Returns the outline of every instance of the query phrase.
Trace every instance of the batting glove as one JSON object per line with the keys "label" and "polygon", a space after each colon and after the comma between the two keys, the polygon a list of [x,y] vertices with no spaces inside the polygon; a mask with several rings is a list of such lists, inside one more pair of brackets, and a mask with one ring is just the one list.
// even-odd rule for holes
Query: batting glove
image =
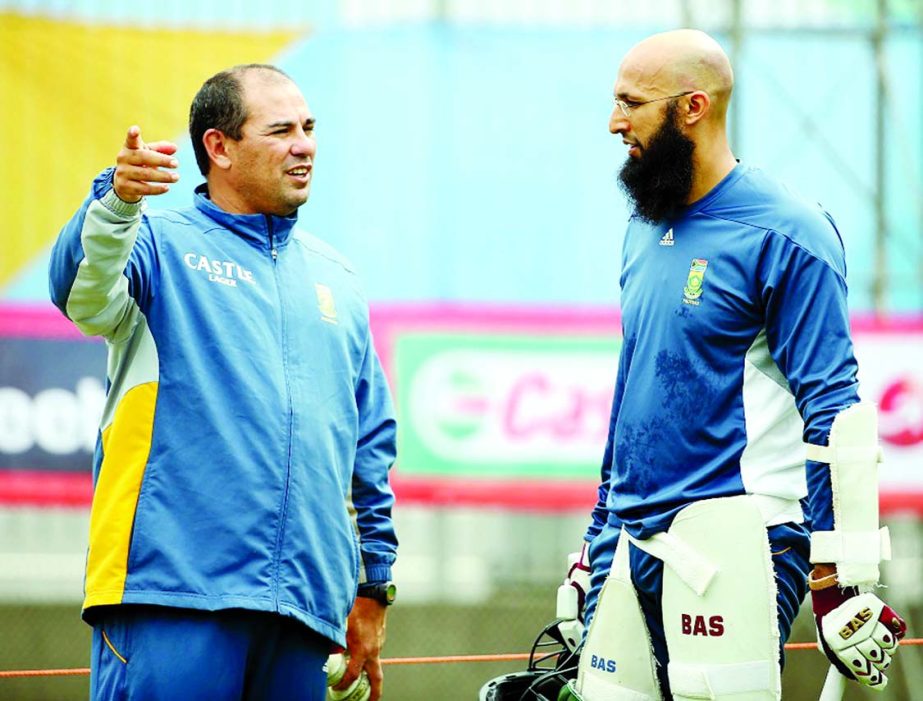
{"label": "batting glove", "polygon": [[888,680],[884,673],[891,664],[892,656],[897,652],[899,641],[906,635],[906,623],[897,613],[872,593],[861,594],[853,587],[830,586],[822,589],[812,589],[812,602],[819,644],[830,661],[844,676],[876,690],[884,690]]}
{"label": "batting glove", "polygon": [[577,619],[583,623],[586,595],[590,588],[590,581],[591,569],[587,552],[588,544],[584,542],[581,551],[568,555],[568,572],[563,584],[574,589],[577,595]]}

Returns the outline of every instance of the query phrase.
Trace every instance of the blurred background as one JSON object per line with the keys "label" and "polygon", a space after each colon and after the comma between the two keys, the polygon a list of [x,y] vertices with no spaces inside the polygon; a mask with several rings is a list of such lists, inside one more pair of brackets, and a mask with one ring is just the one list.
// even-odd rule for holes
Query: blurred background
{"label": "blurred background", "polygon": [[[185,129],[190,100],[203,80],[230,64],[274,62],[296,79],[316,116],[319,146],[311,202],[300,211],[300,224],[353,259],[371,299],[373,331],[394,390],[400,421],[400,458],[395,470],[399,603],[389,615],[387,657],[523,652],[554,613],[554,592],[565,572],[566,553],[578,549],[595,493],[619,348],[618,283],[621,237],[629,213],[614,178],[625,154],[621,139],[606,132],[619,59],[632,44],[652,32],[691,25],[713,33],[733,59],[737,81],[731,116],[732,148],[742,161],[765,169],[833,213],[846,242],[852,316],[863,396],[882,410],[882,511],[893,532],[895,559],[884,566],[888,602],[910,617],[910,636],[923,636],[923,17],[921,0],[317,0],[125,3],[114,0],[0,0],[0,475],[0,669],[88,667],[89,629],[79,619],[91,487],[89,470],[105,388],[105,347],[80,336],[48,302],[46,271],[49,248],[57,232],[81,202],[95,173],[113,162],[128,126],[137,122],[148,140],[170,139],[180,143],[181,183],[153,206],[183,206],[200,180]],[[390,667],[385,696],[391,701],[468,701],[488,678],[523,668],[522,662]],[[83,699],[88,695],[86,677],[0,680],[0,699]],[[784,676],[786,699],[817,699],[827,664],[817,652],[791,652]],[[880,700],[923,699],[923,652],[906,647]],[[813,640],[811,618],[803,611],[791,640]],[[850,687],[846,699],[874,697]]]}

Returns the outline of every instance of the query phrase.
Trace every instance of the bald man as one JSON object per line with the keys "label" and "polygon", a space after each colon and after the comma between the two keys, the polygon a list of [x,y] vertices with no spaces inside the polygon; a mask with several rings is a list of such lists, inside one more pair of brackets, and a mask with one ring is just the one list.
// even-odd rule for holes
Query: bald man
{"label": "bald man", "polygon": [[887,532],[879,531],[877,492],[878,443],[875,407],[860,403],[848,317],[843,243],[831,217],[818,206],[800,200],[762,172],[737,161],[727,142],[726,118],[733,87],[732,66],[716,41],[700,31],[680,30],[649,37],[628,51],[618,73],[609,128],[629,149],[618,178],[634,209],[626,231],[621,272],[623,344],[597,503],[579,567],[592,571],[584,616],[589,626],[572,695],[590,701],[711,698],[750,701],[781,698],[782,649],[809,583],[825,654],[844,675],[878,689],[906,626],[871,590],[878,584],[880,560],[888,553]]}

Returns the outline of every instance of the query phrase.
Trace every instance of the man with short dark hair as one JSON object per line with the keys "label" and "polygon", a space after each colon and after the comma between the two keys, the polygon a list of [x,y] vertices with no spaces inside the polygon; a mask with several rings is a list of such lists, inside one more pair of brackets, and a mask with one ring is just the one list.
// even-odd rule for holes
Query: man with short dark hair
{"label": "man with short dark hair", "polygon": [[760,171],[737,162],[726,138],[726,117],[733,84],[731,65],[718,43],[701,31],[681,30],[651,36],[630,49],[619,68],[609,129],[630,148],[618,179],[635,207],[625,235],[621,276],[622,347],[598,501],[582,555],[567,582],[578,587],[580,569],[592,571],[586,609],[588,629],[572,694],[587,701],[705,698],[752,701],[781,698],[782,649],[809,583],[822,649],[843,675],[879,690],[888,682],[885,673],[906,626],[875,594],[880,560],[888,556],[887,530],[879,532],[877,490],[877,421],[874,406],[860,403],[848,318],[843,244],[831,217],[818,206],[803,202]]}
{"label": "man with short dark hair", "polygon": [[380,650],[384,640],[386,606],[394,600],[390,569],[397,555],[388,472],[395,456],[395,424],[389,392],[369,331],[367,304],[352,266],[330,246],[296,228],[297,209],[309,199],[316,149],[313,116],[295,83],[272,65],[237,66],[208,79],[192,103],[190,130],[199,167],[207,182],[197,188],[193,208],[148,212],[145,199],[166,192],[178,179],[174,143],[144,143],[137,125],[130,128],[115,165],[96,178],[89,197],[61,233],[50,260],[53,302],[85,333],[105,336],[109,350],[108,395],[96,457],[83,617],[94,627],[91,666],[91,699],[208,699],[212,701],[321,701],[327,692],[324,666],[332,647],[346,647],[350,659],[339,688],[370,684],[372,701],[381,696]]}

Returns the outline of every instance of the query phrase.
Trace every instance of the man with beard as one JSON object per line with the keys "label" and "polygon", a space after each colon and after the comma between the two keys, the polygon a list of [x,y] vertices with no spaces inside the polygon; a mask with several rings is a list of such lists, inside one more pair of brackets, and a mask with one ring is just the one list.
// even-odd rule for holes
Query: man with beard
{"label": "man with beard", "polygon": [[860,403],[847,309],[843,244],[832,218],[819,207],[803,202],[760,171],[737,162],[726,139],[726,116],[733,85],[732,67],[719,45],[703,32],[683,30],[651,36],[633,47],[620,65],[609,128],[630,147],[619,181],[635,207],[625,237],[621,276],[622,348],[597,504],[583,554],[566,581],[579,590],[581,570],[588,585],[585,613],[588,629],[572,696],[590,701],[711,698],[780,699],[783,647],[802,599],[810,587],[819,638],[829,660],[843,675],[879,690],[906,625],[874,593],[881,559],[888,557],[887,531],[878,526],[877,471],[879,456],[875,407]]}

